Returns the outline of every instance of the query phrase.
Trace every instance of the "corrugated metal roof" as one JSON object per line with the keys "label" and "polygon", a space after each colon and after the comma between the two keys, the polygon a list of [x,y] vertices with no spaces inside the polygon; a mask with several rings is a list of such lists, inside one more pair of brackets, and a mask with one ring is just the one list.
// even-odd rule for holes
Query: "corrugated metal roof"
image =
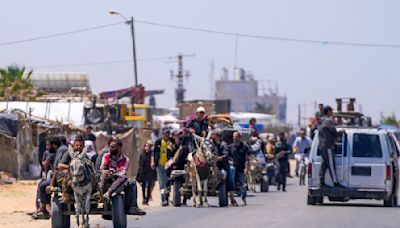
{"label": "corrugated metal roof", "polygon": [[31,74],[31,80],[34,85],[37,89],[46,90],[69,90],[75,87],[84,87],[90,90],[89,78],[87,73],[53,73],[40,72]]}

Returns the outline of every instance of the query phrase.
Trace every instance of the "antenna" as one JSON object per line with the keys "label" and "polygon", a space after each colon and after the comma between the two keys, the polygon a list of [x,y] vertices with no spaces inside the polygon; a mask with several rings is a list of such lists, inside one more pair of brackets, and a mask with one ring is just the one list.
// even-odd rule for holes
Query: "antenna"
{"label": "antenna", "polygon": [[279,86],[277,80],[273,80],[275,81],[275,90],[276,94],[279,94]]}
{"label": "antenna", "polygon": [[184,101],[184,97],[186,90],[184,87],[183,81],[184,77],[188,78],[190,77],[190,73],[189,71],[185,71],[184,73],[183,66],[183,57],[194,57],[195,55],[196,54],[186,55],[178,54],[178,56],[174,57],[170,57],[170,59],[177,59],[178,63],[178,70],[177,74],[173,74],[175,73],[171,70],[171,80],[172,80],[176,79],[177,83],[177,87],[175,90],[176,97],[176,101],[177,105],[183,102]]}
{"label": "antenna", "polygon": [[211,60],[210,63],[210,73],[209,77],[210,83],[210,98],[213,99],[215,95],[214,92],[214,60]]}
{"label": "antenna", "polygon": [[237,66],[238,50],[238,40],[237,36],[235,40],[234,53],[234,64],[233,75],[235,79],[236,69],[237,71]]}

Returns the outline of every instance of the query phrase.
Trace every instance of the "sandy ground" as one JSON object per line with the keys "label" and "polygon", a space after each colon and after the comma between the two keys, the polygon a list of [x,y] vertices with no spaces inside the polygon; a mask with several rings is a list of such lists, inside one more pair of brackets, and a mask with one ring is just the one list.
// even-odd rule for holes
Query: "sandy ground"
{"label": "sandy ground", "polygon": [[4,228],[15,227],[29,227],[34,228],[45,227],[49,227],[50,225],[49,221],[36,221],[26,214],[27,212],[31,212],[35,210],[35,202],[37,185],[37,181],[19,181],[15,184],[9,185],[0,185],[0,197],[1,201],[0,214],[0,227]]}
{"label": "sandy ground", "polygon": [[[1,201],[0,214],[0,228],[6,228],[23,227],[36,228],[51,227],[50,220],[35,220],[25,213],[31,212],[35,210],[35,202],[37,186],[38,181],[19,181],[15,184],[9,185],[0,185],[0,197]],[[156,183],[153,194],[153,199],[150,203],[150,207],[160,205],[160,198],[158,186]],[[138,184],[138,203],[140,208],[146,210],[149,206],[142,206],[141,188]],[[71,224],[74,224],[76,218],[71,217],[72,221]],[[101,227],[97,224],[91,224],[92,227]]]}

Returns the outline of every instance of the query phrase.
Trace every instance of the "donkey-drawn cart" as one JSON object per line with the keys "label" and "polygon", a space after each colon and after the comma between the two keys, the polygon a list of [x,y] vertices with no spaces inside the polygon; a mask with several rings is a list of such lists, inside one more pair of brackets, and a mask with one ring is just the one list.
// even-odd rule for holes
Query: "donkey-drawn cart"
{"label": "donkey-drawn cart", "polygon": [[[135,183],[127,182],[116,189],[110,197],[103,197],[102,193],[99,189],[98,184],[100,173],[94,167],[92,162],[86,158],[86,154],[87,148],[85,147],[82,152],[76,152],[70,147],[68,152],[71,158],[68,170],[60,170],[57,176],[57,187],[52,188],[53,195],[52,204],[52,213],[51,220],[52,228],[67,228],[71,227],[70,220],[70,215],[76,215],[77,225],[81,227],[89,227],[89,216],[94,214],[101,215],[104,219],[113,221],[113,226],[117,228],[125,228],[127,225],[127,217],[125,211],[124,189],[130,189],[128,185],[133,185]],[[120,172],[113,169],[109,169],[110,173],[108,177],[112,180],[118,176]],[[103,199],[100,204],[100,198]]]}
{"label": "donkey-drawn cart", "polygon": [[[102,215],[102,218],[106,220],[112,220],[114,227],[127,227],[127,217],[125,213],[123,194],[118,194],[110,199],[110,202],[102,203],[98,203],[99,197],[92,196],[90,202],[90,215]],[[76,215],[75,207],[73,202],[69,202],[67,203],[61,202],[61,192],[55,192],[53,196],[52,203],[52,213],[51,220],[52,228],[67,228],[71,227],[70,222],[70,215]]]}
{"label": "donkey-drawn cart", "polygon": [[[173,170],[171,174],[172,184],[172,201],[174,206],[180,206],[183,198],[183,202],[193,197],[193,206],[199,207],[200,206],[208,207],[207,196],[218,196],[218,203],[220,207],[224,207],[228,206],[228,193],[226,189],[226,184],[227,174],[225,170],[218,170],[214,157],[210,159],[208,144],[211,144],[210,135],[206,138],[197,137],[197,150],[194,156],[190,155],[188,156],[188,160],[184,170]],[[228,125],[228,127],[222,128],[222,138],[226,143],[231,143],[235,129]],[[241,134],[246,142],[250,137],[249,129],[241,129]],[[205,158],[201,162],[201,157]],[[225,122],[223,126],[227,126]],[[197,181],[200,179],[201,182]]]}

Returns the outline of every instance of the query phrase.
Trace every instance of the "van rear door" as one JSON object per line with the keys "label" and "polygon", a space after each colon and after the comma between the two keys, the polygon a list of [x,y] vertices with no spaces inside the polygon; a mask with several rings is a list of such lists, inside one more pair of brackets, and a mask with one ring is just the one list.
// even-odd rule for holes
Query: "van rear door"
{"label": "van rear door", "polygon": [[349,165],[349,187],[358,188],[363,188],[384,189],[386,185],[386,169],[387,165],[385,161],[387,156],[383,151],[387,151],[387,145],[383,134],[354,133],[350,139],[352,143],[350,144],[351,150]]}
{"label": "van rear door", "polygon": [[[336,148],[334,152],[335,167],[336,171],[336,175],[339,181],[342,185],[347,186],[348,180],[348,175],[346,175],[348,172],[348,155],[347,151],[348,145],[347,134],[343,133],[337,139]],[[322,159],[321,155],[322,151],[318,147],[319,142],[319,138],[315,137],[313,142],[312,149],[316,155],[312,157],[312,177],[311,186],[319,186],[320,182],[319,176],[321,167]],[[325,183],[330,186],[332,186],[333,182],[329,172],[328,167],[325,173]]]}

